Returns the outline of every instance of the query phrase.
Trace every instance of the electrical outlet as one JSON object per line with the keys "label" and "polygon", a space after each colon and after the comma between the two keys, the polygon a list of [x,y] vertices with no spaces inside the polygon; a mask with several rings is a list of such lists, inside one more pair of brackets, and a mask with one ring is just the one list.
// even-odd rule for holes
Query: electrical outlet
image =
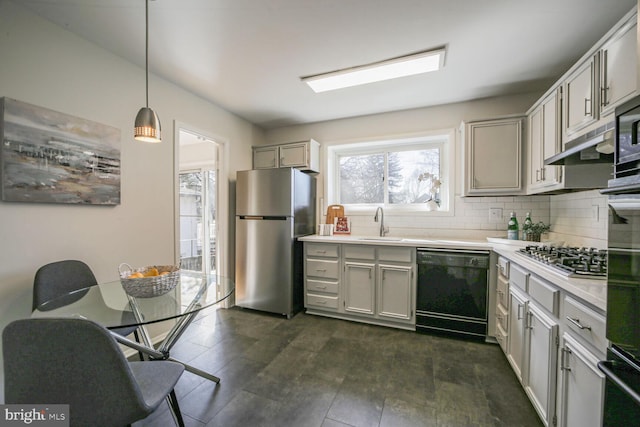
{"label": "electrical outlet", "polygon": [[499,222],[502,220],[503,212],[502,208],[490,208],[489,213],[489,217],[491,222]]}

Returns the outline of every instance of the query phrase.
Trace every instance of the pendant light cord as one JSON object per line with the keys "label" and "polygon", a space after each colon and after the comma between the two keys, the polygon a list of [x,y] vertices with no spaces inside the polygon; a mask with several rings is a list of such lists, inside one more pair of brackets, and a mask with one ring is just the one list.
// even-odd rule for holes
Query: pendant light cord
{"label": "pendant light cord", "polygon": [[149,19],[148,6],[149,0],[145,0],[145,53],[146,87],[146,106],[148,109],[149,103],[149,79],[148,58],[148,50],[149,28]]}

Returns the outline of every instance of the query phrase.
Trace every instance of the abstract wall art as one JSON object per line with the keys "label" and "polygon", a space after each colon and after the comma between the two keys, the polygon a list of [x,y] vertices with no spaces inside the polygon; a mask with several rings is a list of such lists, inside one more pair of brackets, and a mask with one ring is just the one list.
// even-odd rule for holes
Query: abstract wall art
{"label": "abstract wall art", "polygon": [[0,135],[2,143],[0,165],[2,200],[8,202],[22,202],[109,205],[120,204],[120,147],[121,131],[116,128],[5,97],[0,99]]}

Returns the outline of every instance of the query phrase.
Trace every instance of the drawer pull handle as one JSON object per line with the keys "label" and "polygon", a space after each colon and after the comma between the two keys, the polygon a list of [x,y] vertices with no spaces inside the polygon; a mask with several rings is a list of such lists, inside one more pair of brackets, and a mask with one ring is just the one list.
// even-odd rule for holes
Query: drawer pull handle
{"label": "drawer pull handle", "polygon": [[316,269],[317,272],[326,272],[326,269]]}
{"label": "drawer pull handle", "polygon": [[326,250],[317,250],[316,252],[321,254],[325,254],[326,252]]}
{"label": "drawer pull handle", "polygon": [[585,326],[581,324],[579,319],[574,319],[568,316],[567,315],[566,319],[577,327],[582,330],[587,330],[591,331],[591,326]]}

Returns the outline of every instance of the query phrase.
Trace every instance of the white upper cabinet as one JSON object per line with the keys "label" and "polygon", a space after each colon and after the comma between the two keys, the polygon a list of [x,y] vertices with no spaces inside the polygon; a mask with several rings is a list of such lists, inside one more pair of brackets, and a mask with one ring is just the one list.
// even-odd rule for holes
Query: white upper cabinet
{"label": "white upper cabinet", "polygon": [[624,17],[595,45],[569,71],[560,81],[563,89],[562,110],[562,138],[565,143],[613,119],[612,114],[616,107],[637,94],[637,16],[635,8]]}
{"label": "white upper cabinet", "polygon": [[262,169],[292,167],[307,171],[315,172],[319,172],[320,168],[319,155],[319,143],[313,139],[306,141],[275,145],[253,147],[253,169]]}
{"label": "white upper cabinet", "polygon": [[600,115],[605,116],[614,111],[615,107],[635,95],[637,87],[637,37],[636,33],[637,25],[635,18],[625,25],[605,43],[600,51]]}
{"label": "white upper cabinet", "polygon": [[598,64],[598,53],[582,63],[564,82],[563,89],[564,96],[563,121],[564,133],[567,140],[571,139],[577,132],[594,122],[598,119],[598,106],[596,73]]}
{"label": "white upper cabinet", "polygon": [[465,155],[465,195],[491,195],[522,194],[523,187],[522,180],[522,117],[517,117],[469,122],[464,127]]}
{"label": "white upper cabinet", "polygon": [[529,146],[529,169],[527,187],[527,194],[534,194],[538,192],[553,190],[559,187],[562,182],[563,166],[550,166],[544,165],[544,159],[551,157],[561,151],[560,122],[560,87],[548,94],[543,100],[528,116]]}

